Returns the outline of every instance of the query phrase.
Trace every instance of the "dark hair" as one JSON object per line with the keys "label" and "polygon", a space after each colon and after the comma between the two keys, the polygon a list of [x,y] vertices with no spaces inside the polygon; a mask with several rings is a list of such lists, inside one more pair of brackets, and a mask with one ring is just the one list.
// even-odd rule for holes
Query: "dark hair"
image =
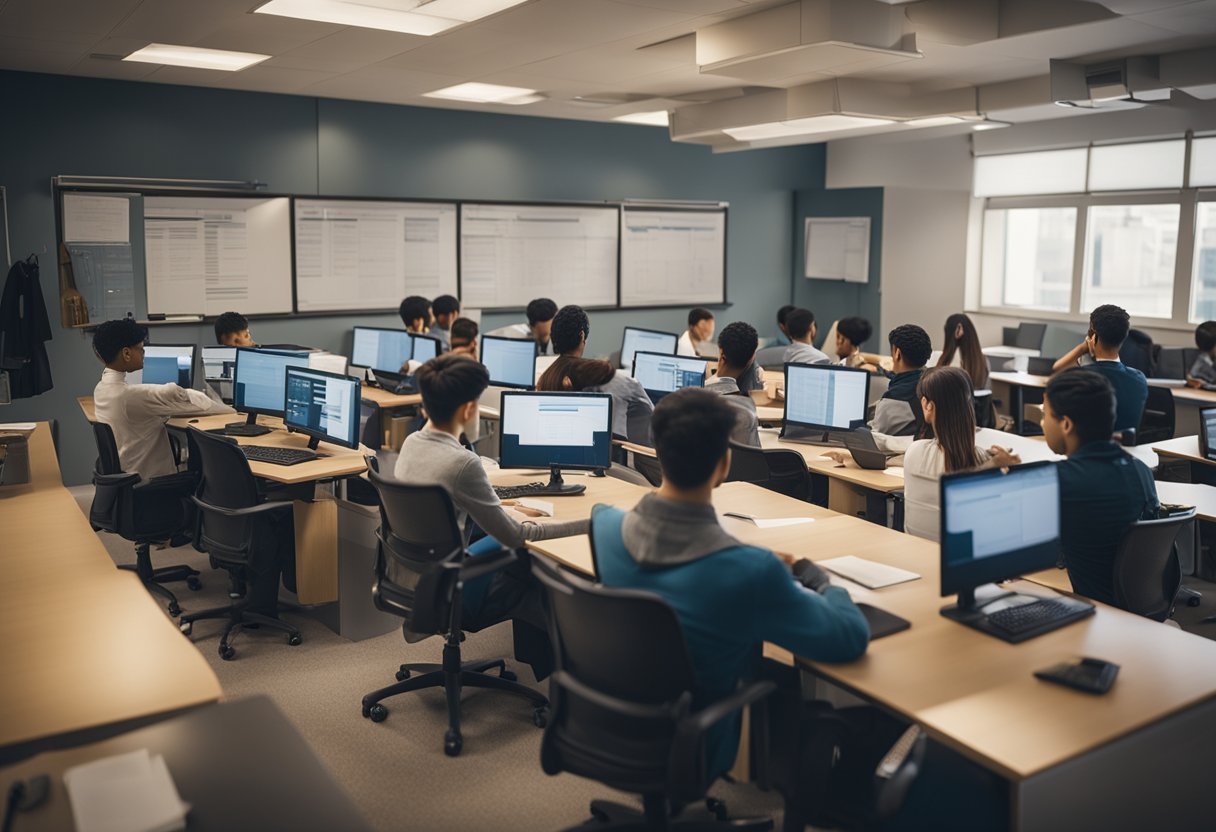
{"label": "dark hair", "polygon": [[705,320],[713,320],[715,315],[709,310],[702,307],[697,307],[690,310],[688,314],[688,326],[690,327],[699,323]]}
{"label": "dark hair", "polygon": [[477,338],[479,334],[479,327],[476,322],[468,318],[457,318],[452,324],[450,328],[449,339],[454,345],[457,340],[461,341],[461,347],[465,344],[474,342]]}
{"label": "dark hair", "polygon": [[103,322],[95,329],[93,337],[93,349],[106,365],[112,363],[123,348],[146,342],[148,335],[147,328],[128,318]]}
{"label": "dark hair", "polygon": [[451,295],[440,295],[434,299],[431,305],[432,310],[435,315],[446,315],[460,312],[459,300]]}
{"label": "dark hair", "polygon": [[1120,307],[1109,304],[1099,306],[1092,311],[1090,318],[1090,328],[1102,344],[1112,349],[1121,347],[1128,334],[1130,327],[1130,317],[1126,311]]}
{"label": "dark hair", "polygon": [[843,336],[858,348],[872,336],[872,326],[866,319],[854,316],[843,318],[837,322],[837,333]]}
{"label": "dark hair", "polygon": [[1068,417],[1074,424],[1076,433],[1082,444],[1093,441],[1111,439],[1116,421],[1116,400],[1113,387],[1106,377],[1097,371],[1082,367],[1067,370],[1051,378],[1044,393],[1052,411],[1058,417]]}
{"label": "dark hair", "polygon": [[724,398],[704,389],[691,387],[678,390],[662,398],[654,411],[652,418],[653,439],[664,478],[680,489],[694,488],[705,484],[728,450],[731,433],[736,424],[736,409]]}
{"label": "dark hair", "polygon": [[1195,333],[1195,342],[1197,347],[1204,352],[1211,352],[1216,346],[1216,321],[1206,321],[1197,327]]}
{"label": "dark hair", "polygon": [[431,302],[423,296],[408,296],[400,303],[399,313],[404,325],[408,327],[417,319],[427,320],[430,316]]}
{"label": "dark hair", "polygon": [[567,391],[579,392],[591,387],[603,385],[614,377],[616,370],[609,362],[603,360],[589,359],[563,354],[556,359],[537,381],[536,387],[538,391],[558,392]]}
{"label": "dark hair", "polygon": [[[951,366],[956,352],[961,353],[960,365],[970,378],[974,389],[987,389],[989,378],[987,358],[983,353],[975,326],[968,316],[962,313],[955,313],[948,317],[944,326],[944,348],[937,365],[939,367]],[[956,339],[955,333],[961,325],[963,334]]]}
{"label": "dark hair", "polygon": [[980,463],[975,441],[976,422],[973,401],[973,389],[969,375],[961,368],[940,366],[925,371],[918,382],[916,394],[933,403],[935,407],[933,434],[943,452],[946,472],[966,471],[977,467]]}
{"label": "dark hair", "polygon": [[238,312],[229,311],[223,313],[216,318],[214,325],[215,336],[217,343],[222,342],[223,337],[226,335],[239,333],[248,329],[248,322],[246,318]]}
{"label": "dark hair", "polygon": [[415,379],[430,421],[445,423],[451,420],[459,407],[471,401],[477,400],[489,385],[489,375],[485,366],[464,356],[443,354],[423,364],[416,372]]}
{"label": "dark hair", "polygon": [[779,324],[787,324],[788,314],[792,312],[798,307],[788,304],[779,308],[777,315],[777,320]]}
{"label": "dark hair", "polygon": [[574,305],[567,305],[559,310],[553,318],[550,337],[554,351],[559,354],[567,353],[577,348],[581,339],[589,336],[590,329],[588,316],[580,306]]}
{"label": "dark hair", "polygon": [[790,312],[787,316],[785,321],[788,332],[791,339],[798,340],[806,337],[815,321],[815,316],[810,310],[798,308]]}
{"label": "dark hair", "polygon": [[746,368],[752,361],[758,346],[758,334],[754,327],[744,322],[731,322],[721,332],[717,340],[718,345],[729,367],[740,370]]}
{"label": "dark hair", "polygon": [[534,327],[536,323],[552,320],[558,312],[558,308],[555,302],[548,298],[538,298],[532,300],[526,307],[527,324]]}
{"label": "dark hair", "polygon": [[888,337],[889,344],[893,348],[898,347],[903,355],[904,361],[916,369],[924,366],[932,353],[931,339],[925,330],[917,325],[905,324],[891,330]]}

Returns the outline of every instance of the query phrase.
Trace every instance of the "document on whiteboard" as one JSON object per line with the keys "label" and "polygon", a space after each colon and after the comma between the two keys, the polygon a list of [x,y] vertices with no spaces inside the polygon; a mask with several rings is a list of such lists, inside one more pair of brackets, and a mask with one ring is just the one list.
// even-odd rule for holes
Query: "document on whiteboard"
{"label": "document on whiteboard", "polygon": [[64,243],[130,244],[130,202],[127,197],[77,193],[63,193],[63,207]]}

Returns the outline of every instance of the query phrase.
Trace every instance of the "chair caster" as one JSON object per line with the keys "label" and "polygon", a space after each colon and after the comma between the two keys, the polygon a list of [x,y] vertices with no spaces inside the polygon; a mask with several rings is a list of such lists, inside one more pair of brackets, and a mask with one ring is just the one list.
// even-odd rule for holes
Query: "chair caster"
{"label": "chair caster", "polygon": [[221,644],[218,651],[221,658],[226,661],[231,661],[235,656],[235,649],[226,644]]}
{"label": "chair caster", "polygon": [[364,710],[364,715],[375,723],[383,722],[388,717],[388,711],[386,707],[378,703]]}
{"label": "chair caster", "polygon": [[724,822],[728,821],[729,817],[726,805],[722,800],[708,796],[705,800],[705,805],[707,810],[714,815],[716,821],[720,822]]}
{"label": "chair caster", "polygon": [[458,756],[462,749],[462,737],[458,734],[450,730],[445,733],[444,746],[444,752],[446,756],[453,757]]}
{"label": "chair caster", "polygon": [[172,602],[168,605],[167,610],[171,617],[178,617],[181,613],[181,608],[176,602]]}
{"label": "chair caster", "polygon": [[299,646],[302,642],[302,636],[298,633],[293,633],[289,635],[287,642],[290,646]]}
{"label": "chair caster", "polygon": [[411,674],[409,670],[403,668],[395,673],[395,678],[398,682],[402,682],[410,678]]}
{"label": "chair caster", "polygon": [[1187,606],[1192,608],[1200,606],[1202,602],[1202,596],[1192,596],[1187,599]]}
{"label": "chair caster", "polygon": [[543,706],[533,710],[532,721],[537,728],[545,728],[547,724],[548,711],[547,707]]}
{"label": "chair caster", "polygon": [[202,587],[201,580],[196,576],[189,576],[186,581],[188,588],[193,591],[199,591]]}
{"label": "chair caster", "polygon": [[500,672],[500,677],[504,680],[514,682],[519,680],[517,674],[512,671],[508,670],[504,668]]}
{"label": "chair caster", "polygon": [[183,635],[188,636],[192,635],[192,630],[193,622],[183,622],[179,624],[179,628]]}

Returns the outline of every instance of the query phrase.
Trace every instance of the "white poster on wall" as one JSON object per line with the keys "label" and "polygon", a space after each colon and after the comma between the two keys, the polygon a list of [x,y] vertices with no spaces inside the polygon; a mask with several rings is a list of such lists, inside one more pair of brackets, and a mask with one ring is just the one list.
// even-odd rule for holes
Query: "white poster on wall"
{"label": "white poster on wall", "polygon": [[809,279],[828,279],[859,283],[868,283],[870,236],[870,217],[808,217],[805,221],[805,276]]}

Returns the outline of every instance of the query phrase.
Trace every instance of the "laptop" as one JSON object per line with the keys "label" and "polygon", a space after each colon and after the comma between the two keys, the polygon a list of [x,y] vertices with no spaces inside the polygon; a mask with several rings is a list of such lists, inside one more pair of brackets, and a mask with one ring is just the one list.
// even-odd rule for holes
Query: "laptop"
{"label": "laptop", "polygon": [[1200,455],[1205,459],[1216,461],[1216,407],[1209,407],[1199,409],[1199,430],[1198,435]]}
{"label": "laptop", "polygon": [[387,391],[397,395],[413,394],[417,392],[413,375],[408,375],[382,370],[371,369],[369,371],[376,385]]}
{"label": "laptop", "polygon": [[870,470],[885,470],[887,466],[887,455],[879,449],[870,430],[866,428],[859,428],[842,433],[845,445],[854,460],[860,468]]}
{"label": "laptop", "polygon": [[1034,357],[1032,356],[1027,358],[1027,373],[1039,376],[1052,376],[1054,364],[1056,359],[1045,357]]}

